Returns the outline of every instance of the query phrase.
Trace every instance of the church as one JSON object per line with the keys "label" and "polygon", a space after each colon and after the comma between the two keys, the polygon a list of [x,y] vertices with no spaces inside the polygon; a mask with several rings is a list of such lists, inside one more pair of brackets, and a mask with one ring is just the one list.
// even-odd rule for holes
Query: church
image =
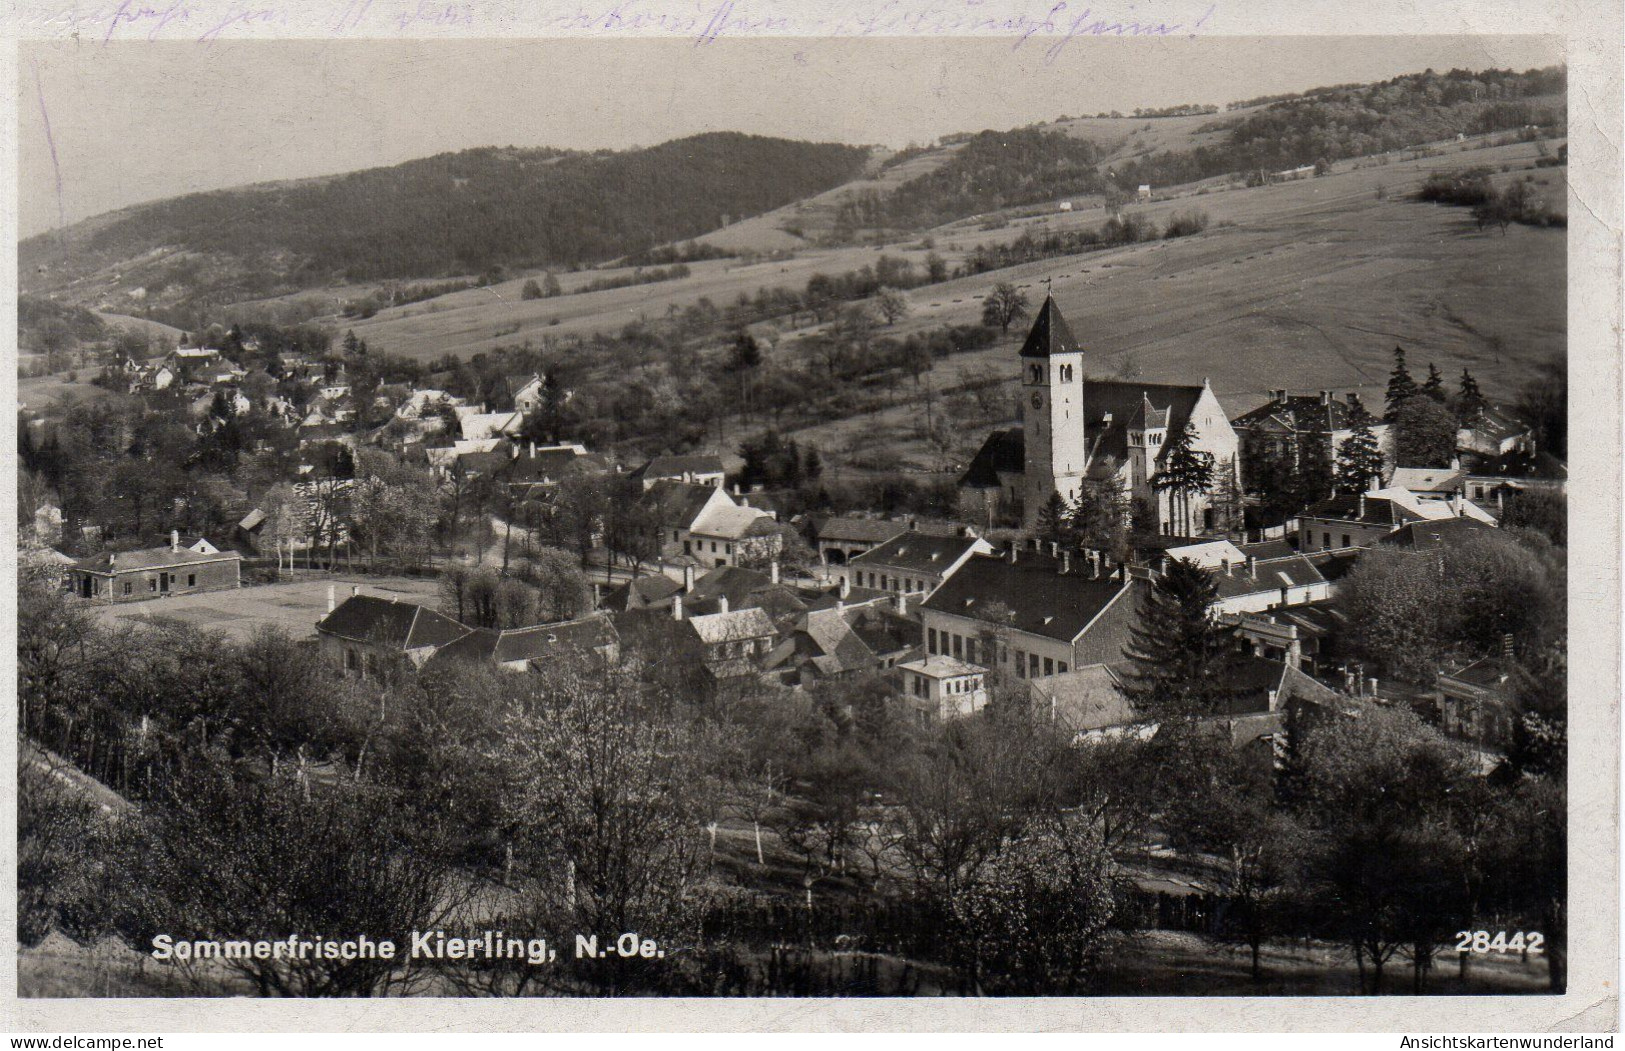
{"label": "church", "polygon": [[[1031,530],[1052,492],[1074,502],[1084,480],[1114,480],[1128,497],[1146,500],[1155,508],[1161,533],[1172,535],[1185,528],[1169,492],[1156,490],[1155,480],[1165,466],[1167,442],[1188,425],[1194,451],[1210,455],[1216,479],[1227,473],[1239,484],[1238,436],[1206,380],[1199,386],[1128,383],[1085,378],[1086,355],[1051,296],[1047,295],[1021,350],[1020,425],[990,434],[959,482],[961,514],[988,524],[1019,513],[1024,528]],[[1212,492],[1189,498],[1192,531],[1213,529]]]}

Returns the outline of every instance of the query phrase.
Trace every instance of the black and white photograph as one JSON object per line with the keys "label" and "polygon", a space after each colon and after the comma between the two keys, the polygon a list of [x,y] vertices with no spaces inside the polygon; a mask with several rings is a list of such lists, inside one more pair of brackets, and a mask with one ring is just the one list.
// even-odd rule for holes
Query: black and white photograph
{"label": "black and white photograph", "polygon": [[[16,996],[26,999],[385,998],[1346,998],[1552,998],[1568,992],[1570,931],[1617,932],[1615,915],[1570,912],[1570,674],[1617,687],[1617,562],[1570,562],[1571,383],[1617,389],[1618,346],[1571,347],[1573,263],[1570,122],[1592,119],[1561,35],[1203,36],[1197,22],[1165,35],[1058,15],[1026,32],[925,39],[728,36],[726,16],[681,38],[244,39],[195,17],[125,4],[70,37],[21,41],[16,52]],[[1602,693],[1573,733],[1615,747],[1618,695]],[[1574,423],[1575,454],[1618,445],[1618,415]],[[1614,631],[1599,649],[1571,643],[1571,616]]]}

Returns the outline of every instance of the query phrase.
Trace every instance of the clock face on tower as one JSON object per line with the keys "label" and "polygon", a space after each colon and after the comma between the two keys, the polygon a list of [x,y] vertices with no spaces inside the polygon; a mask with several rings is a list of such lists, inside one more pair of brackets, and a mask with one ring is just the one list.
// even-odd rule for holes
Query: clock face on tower
{"label": "clock face on tower", "polygon": [[1036,392],[1032,395],[1031,402],[1034,409],[1040,409],[1043,405],[1043,396],[1039,393]]}

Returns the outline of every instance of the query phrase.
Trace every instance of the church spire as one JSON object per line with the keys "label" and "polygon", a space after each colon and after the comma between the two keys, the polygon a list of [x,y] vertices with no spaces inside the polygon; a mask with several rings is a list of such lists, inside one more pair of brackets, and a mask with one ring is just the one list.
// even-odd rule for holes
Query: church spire
{"label": "church spire", "polygon": [[1050,293],[1046,293],[1044,301],[1039,310],[1020,353],[1023,358],[1046,358],[1056,354],[1082,352],[1078,344]]}

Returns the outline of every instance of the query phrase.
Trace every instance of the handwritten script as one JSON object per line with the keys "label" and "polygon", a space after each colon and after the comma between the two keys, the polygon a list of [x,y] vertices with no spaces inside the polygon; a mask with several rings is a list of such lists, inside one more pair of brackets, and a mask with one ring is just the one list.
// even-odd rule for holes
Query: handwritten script
{"label": "handwritten script", "polygon": [[18,13],[25,35],[100,41],[262,39],[293,37],[475,37],[489,32],[546,37],[679,37],[701,48],[725,38],[780,37],[1002,37],[1010,40],[1013,49],[1042,48],[1045,60],[1053,62],[1073,39],[1084,37],[1189,37],[1213,31],[1216,5],[1199,0],[1127,3],[1115,7],[1072,0],[849,0],[817,5],[773,0],[625,0],[530,7],[503,2],[447,2],[440,0],[303,0],[295,4],[228,0],[110,0],[104,6],[41,6]]}

